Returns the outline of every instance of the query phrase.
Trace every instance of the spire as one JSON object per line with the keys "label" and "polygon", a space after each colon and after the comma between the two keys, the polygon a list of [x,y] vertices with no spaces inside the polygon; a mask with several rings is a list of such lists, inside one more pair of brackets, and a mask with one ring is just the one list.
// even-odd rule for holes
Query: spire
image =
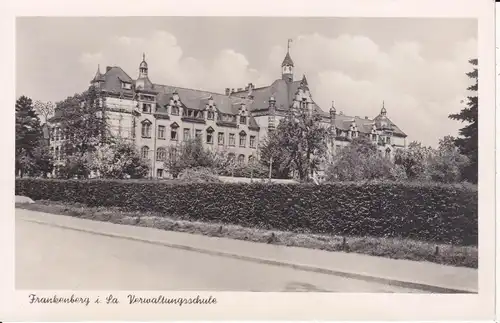
{"label": "spire", "polygon": [[308,86],[308,83],[305,75],[304,73],[301,81],[301,84],[304,86]]}
{"label": "spire", "polygon": [[145,53],[143,51],[143,62],[145,62]]}
{"label": "spire", "polygon": [[100,70],[100,66],[98,63],[98,67],[95,75],[91,82],[92,83],[99,82],[103,82],[104,80],[103,74],[101,74]]}
{"label": "spire", "polygon": [[287,50],[287,52],[281,66],[282,68],[282,79],[288,82],[294,81],[293,80],[293,72],[294,64],[289,52],[290,50],[290,44],[292,41],[292,39],[288,39]]}
{"label": "spire", "polygon": [[387,110],[385,108],[385,101],[383,101],[381,112],[380,114],[383,116],[386,116],[387,112]]}

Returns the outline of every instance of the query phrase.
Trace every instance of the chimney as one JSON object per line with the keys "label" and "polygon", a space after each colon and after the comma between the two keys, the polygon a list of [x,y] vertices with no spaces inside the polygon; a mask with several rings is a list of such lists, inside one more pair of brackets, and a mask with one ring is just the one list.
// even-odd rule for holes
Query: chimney
{"label": "chimney", "polygon": [[225,95],[228,96],[229,96],[231,92],[230,93],[230,88],[225,88]]}
{"label": "chimney", "polygon": [[106,72],[110,71],[112,68],[111,66],[107,66],[106,68]]}
{"label": "chimney", "polygon": [[365,120],[368,120],[368,116],[365,116]]}

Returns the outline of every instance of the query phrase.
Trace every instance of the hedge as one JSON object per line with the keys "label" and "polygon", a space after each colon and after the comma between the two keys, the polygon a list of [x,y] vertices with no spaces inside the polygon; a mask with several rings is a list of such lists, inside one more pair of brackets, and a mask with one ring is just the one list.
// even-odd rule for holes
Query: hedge
{"label": "hedge", "polygon": [[90,206],[119,207],[132,211],[154,212],[181,219],[231,224],[273,230],[352,236],[397,237],[460,245],[477,245],[478,233],[478,203],[477,188],[473,186],[433,184],[397,183],[359,183],[303,184],[294,185],[261,183],[250,184],[240,183],[182,183],[155,181],[93,180],[16,179],[16,195],[24,195],[36,200],[47,200],[86,204]]}

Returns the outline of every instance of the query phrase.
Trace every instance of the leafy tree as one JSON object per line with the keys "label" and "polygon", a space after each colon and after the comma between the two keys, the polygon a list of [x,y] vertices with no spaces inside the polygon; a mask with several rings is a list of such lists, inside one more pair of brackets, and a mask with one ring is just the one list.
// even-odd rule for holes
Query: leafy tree
{"label": "leafy tree", "polygon": [[353,181],[383,179],[401,179],[401,172],[393,171],[394,165],[389,159],[384,157],[379,151],[376,145],[371,142],[368,138],[362,137],[352,139],[351,144],[341,150],[333,159],[331,164],[327,167],[325,175],[327,181]]}
{"label": "leafy tree", "polygon": [[46,123],[47,123],[50,117],[54,114],[55,108],[54,104],[51,102],[43,102],[39,100],[35,102],[34,107],[38,114],[44,118],[43,120],[45,124]]}
{"label": "leafy tree", "polygon": [[451,136],[447,136],[440,140],[438,150],[431,155],[429,159],[429,174],[432,180],[435,181],[447,183],[456,183],[461,181],[462,177],[463,171],[470,164],[469,158],[459,152],[459,150],[455,145],[455,139]]}
{"label": "leafy tree", "polygon": [[[269,167],[272,167],[271,174],[273,178],[283,179],[287,179],[291,178],[291,161],[282,154],[282,148],[280,145],[281,135],[276,132],[271,132],[269,136],[264,139],[262,144],[260,148],[260,163],[265,167],[268,173]],[[272,160],[272,166],[271,163],[271,158]]]}
{"label": "leafy tree", "polygon": [[15,107],[16,111],[16,149],[15,170],[21,177],[27,172],[33,172],[37,169],[51,168],[49,167],[44,167],[43,165],[47,160],[39,161],[43,164],[38,165],[39,160],[37,159],[42,157],[43,134],[39,119],[33,106],[31,99],[25,96],[22,96],[17,99]]}
{"label": "leafy tree", "polygon": [[449,118],[468,123],[467,125],[459,130],[459,134],[461,137],[455,139],[454,143],[458,146],[461,153],[469,158],[470,163],[464,170],[464,177],[473,183],[477,183],[478,177],[478,98],[477,94],[478,88],[478,71],[477,67],[478,63],[478,59],[472,59],[468,61],[473,67],[472,71],[467,73],[467,76],[475,82],[466,89],[474,93],[474,94],[467,97],[466,106],[457,114],[453,114],[449,115]]}
{"label": "leafy tree", "polygon": [[269,141],[264,146],[261,153],[261,160],[267,164],[271,156],[273,159],[273,165],[276,161],[279,171],[283,172],[288,170],[295,171],[301,181],[308,181],[313,173],[318,170],[327,151],[326,139],[328,134],[328,129],[321,124],[322,118],[318,113],[310,111],[306,109],[300,108],[301,109],[292,110],[287,117],[281,120],[275,132],[269,136]]}
{"label": "leafy tree", "polygon": [[197,168],[201,167],[214,169],[227,167],[229,164],[228,158],[222,153],[214,153],[203,147],[201,138],[195,138],[185,142],[178,146],[170,146],[167,150],[167,154],[164,166],[173,177],[177,178],[180,173],[186,169],[191,168]]}
{"label": "leafy tree", "polygon": [[90,155],[88,161],[90,164],[89,169],[97,174],[101,177],[106,178],[122,179],[125,178],[145,178],[149,173],[149,162],[145,159],[142,158],[140,154],[132,143],[122,139],[118,139],[113,142],[98,146]]}
{"label": "leafy tree", "polygon": [[86,153],[85,154],[67,155],[65,162],[60,168],[58,174],[59,177],[67,179],[77,178],[80,179],[88,179],[91,173],[91,169],[90,154]]}
{"label": "leafy tree", "polygon": [[402,168],[406,174],[407,178],[410,180],[427,180],[429,175],[427,171],[428,169],[427,163],[432,152],[431,148],[423,147],[420,142],[412,141],[406,149],[400,149],[396,150],[394,157],[394,163]]}
{"label": "leafy tree", "polygon": [[67,140],[64,141],[64,150],[66,154],[71,155],[75,154],[82,156],[89,152],[94,151],[99,144],[109,142],[109,135],[106,115],[104,109],[105,99],[95,87],[91,86],[89,89],[81,94],[76,94],[57,104],[56,110],[55,121],[59,122],[63,134]]}

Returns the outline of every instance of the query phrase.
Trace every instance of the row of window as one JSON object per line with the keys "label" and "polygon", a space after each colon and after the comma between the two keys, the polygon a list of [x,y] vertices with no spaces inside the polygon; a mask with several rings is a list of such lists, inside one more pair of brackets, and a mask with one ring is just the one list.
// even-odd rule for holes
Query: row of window
{"label": "row of window", "polygon": [[[182,115],[184,117],[190,117],[200,119],[204,119],[204,111],[189,109],[184,109]],[[147,113],[152,113],[152,105],[148,103],[142,103],[142,112]],[[170,109],[170,113],[173,115],[179,115],[179,107],[173,105]],[[215,116],[214,111],[208,111],[206,116],[208,120],[214,120]],[[239,116],[239,124],[247,124],[247,116]],[[236,123],[237,116],[232,115],[229,121]]]}
{"label": "row of window", "polygon": [[[166,161],[167,157],[171,160],[175,159],[178,150],[174,147],[170,147],[167,154],[167,148],[163,147],[159,147],[156,151],[156,161]],[[141,149],[141,154],[142,158],[149,159],[151,150],[148,146],[143,146]],[[238,157],[237,162],[242,165],[245,161],[245,155],[241,153]],[[228,156],[229,159],[234,160],[237,156],[233,153],[229,153]],[[251,154],[248,158],[248,162],[253,162],[255,157]]]}
{"label": "row of window", "polygon": [[[152,128],[151,124],[145,123],[142,126],[141,133],[143,138],[151,138],[151,134]],[[166,127],[162,125],[159,125],[158,128],[157,139],[166,139]],[[214,135],[213,131],[206,130],[206,143],[210,144],[214,144]],[[178,141],[178,128],[171,128],[170,133],[170,140],[174,141]],[[247,135],[240,133],[239,138],[239,147],[245,147],[246,145]],[[186,141],[191,138],[191,129],[187,128],[183,128],[183,140]],[[223,132],[218,132],[217,137],[217,141],[219,145],[224,145],[224,137],[225,137]],[[249,138],[249,142],[250,148],[256,148],[256,136],[252,135]],[[230,132],[228,146],[235,146],[235,134]],[[195,133],[195,137],[202,137],[202,130],[196,128]]]}

